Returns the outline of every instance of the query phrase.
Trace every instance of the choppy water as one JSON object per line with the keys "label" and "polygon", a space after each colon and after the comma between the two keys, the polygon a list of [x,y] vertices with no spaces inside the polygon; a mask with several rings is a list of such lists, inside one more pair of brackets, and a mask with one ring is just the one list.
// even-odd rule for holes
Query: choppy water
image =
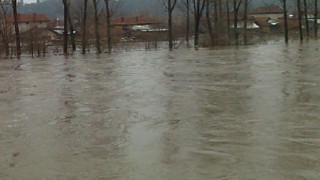
{"label": "choppy water", "polygon": [[264,45],[235,48],[224,48],[212,50],[203,49],[198,51],[183,49],[168,52],[164,50],[127,52],[111,55],[94,56],[54,57],[43,59],[0,60],[0,179],[132,179],[136,180],[167,179],[320,179],[320,76],[319,43],[312,41],[303,45],[294,44],[287,46],[280,43],[268,43]]}

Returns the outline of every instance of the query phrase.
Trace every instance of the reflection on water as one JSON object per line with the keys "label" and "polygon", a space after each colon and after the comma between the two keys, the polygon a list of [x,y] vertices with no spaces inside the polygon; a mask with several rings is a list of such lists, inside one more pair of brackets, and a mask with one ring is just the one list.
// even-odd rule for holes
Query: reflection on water
{"label": "reflection on water", "polygon": [[320,175],[320,123],[319,119],[320,91],[320,73],[318,43],[311,41],[307,44],[285,46],[279,43],[272,43],[256,46],[210,50],[203,49],[198,51],[183,49],[172,52],[162,51],[140,51],[98,56],[55,57],[44,59],[4,60],[0,62],[0,147],[0,179],[187,179],[318,179]]}

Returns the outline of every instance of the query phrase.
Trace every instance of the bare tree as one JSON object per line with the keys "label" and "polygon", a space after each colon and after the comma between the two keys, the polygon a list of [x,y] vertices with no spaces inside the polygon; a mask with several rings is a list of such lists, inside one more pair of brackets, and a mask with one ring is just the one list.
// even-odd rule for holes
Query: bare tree
{"label": "bare tree", "polygon": [[22,56],[21,55],[21,51],[20,38],[19,26],[19,22],[17,10],[17,0],[11,0],[13,12],[14,20],[15,35],[16,43],[16,52],[18,57]]}
{"label": "bare tree", "polygon": [[106,12],[107,32],[107,47],[109,55],[112,51],[112,41],[111,20],[112,16],[113,16],[117,13],[116,10],[119,9],[120,5],[121,5],[122,1],[118,0],[104,0],[105,4]]}
{"label": "bare tree", "polygon": [[168,12],[168,36],[169,46],[169,50],[172,51],[173,49],[173,29],[172,18],[172,14],[177,2],[177,0],[162,0],[162,3]]}
{"label": "bare tree", "polygon": [[111,15],[110,0],[104,0],[105,2],[106,7],[107,23],[107,37],[108,49],[108,53],[110,54],[112,50],[111,33]]}
{"label": "bare tree", "polygon": [[[231,26],[230,17],[230,11],[229,0],[226,0],[226,5],[227,19],[227,29],[228,39],[230,39],[230,24]],[[228,40],[228,45],[230,45],[230,40]]]}
{"label": "bare tree", "polygon": [[194,34],[195,38],[194,41],[194,45],[195,49],[198,49],[199,43],[199,34],[200,22],[203,12],[206,2],[206,0],[193,0],[194,16],[195,20],[195,24],[194,26],[195,30]]}
{"label": "bare tree", "polygon": [[189,47],[189,43],[190,29],[190,14],[191,10],[190,5],[191,0],[181,0],[180,3],[182,4],[178,4],[178,7],[185,16],[186,20],[186,26],[185,39],[188,47]]}
{"label": "bare tree", "polygon": [[98,10],[97,7],[97,0],[93,0],[94,12],[95,28],[95,34],[96,44],[97,54],[100,54],[101,53],[100,42],[99,24]]}
{"label": "bare tree", "polygon": [[74,26],[73,21],[71,17],[71,10],[70,6],[71,8],[71,4],[69,1],[68,5],[69,9],[68,14],[68,19],[70,34],[71,41],[72,47],[72,51],[76,51],[76,44],[75,39]]}
{"label": "bare tree", "polygon": [[0,1],[0,17],[3,17],[1,18],[0,19],[0,33],[3,43],[5,51],[5,55],[8,56],[9,56],[10,51],[9,44],[9,25],[7,19],[7,9],[4,7],[8,4],[6,4],[1,0]]}
{"label": "bare tree", "polygon": [[233,0],[234,17],[234,30],[235,44],[238,45],[239,43],[239,39],[238,24],[238,15],[240,7],[242,3],[242,0]]}
{"label": "bare tree", "polygon": [[186,24],[187,28],[186,26],[187,29],[186,34],[186,38],[187,44],[189,47],[189,38],[190,34],[189,36],[190,32],[190,0],[186,0],[187,14],[187,26]]}
{"label": "bare tree", "polygon": [[282,6],[283,10],[284,25],[284,29],[285,43],[287,44],[289,40],[289,33],[288,24],[288,20],[287,5],[287,0],[279,0]]}
{"label": "bare tree", "polygon": [[[211,42],[211,46],[214,46],[214,35],[211,23],[210,16],[210,10],[211,12],[210,5],[211,5],[210,0],[207,0],[206,5],[206,17],[208,29],[209,34]],[[214,1],[215,13],[215,27],[217,23],[217,15],[216,0]]]}
{"label": "bare tree", "polygon": [[318,19],[317,21],[318,17],[318,0],[314,0],[315,12],[314,17],[315,15],[314,20],[314,33],[316,39],[318,35],[318,21],[317,23]]}
{"label": "bare tree", "polygon": [[298,14],[299,28],[299,33],[300,41],[302,42],[303,41],[303,37],[302,24],[302,15],[301,8],[301,4],[300,0],[297,0],[297,4]]}
{"label": "bare tree", "polygon": [[249,1],[248,0],[244,0],[244,17],[243,15],[244,21],[244,27],[243,25],[244,31],[243,37],[244,41],[244,44],[247,45],[248,43],[247,31],[248,19],[247,14],[248,16],[248,5]]}
{"label": "bare tree", "polygon": [[68,0],[62,0],[64,8],[64,31],[63,46],[63,50],[64,54],[67,54],[68,52],[68,11],[69,7],[68,4]]}
{"label": "bare tree", "polygon": [[304,0],[304,10],[305,20],[306,32],[308,38],[310,35],[310,31],[308,17],[308,5],[307,0]]}
{"label": "bare tree", "polygon": [[82,31],[82,54],[85,54],[86,52],[86,44],[87,40],[86,35],[86,30],[87,26],[86,28],[87,18],[87,10],[88,0],[84,0],[83,13],[83,19],[82,26],[83,24]]}

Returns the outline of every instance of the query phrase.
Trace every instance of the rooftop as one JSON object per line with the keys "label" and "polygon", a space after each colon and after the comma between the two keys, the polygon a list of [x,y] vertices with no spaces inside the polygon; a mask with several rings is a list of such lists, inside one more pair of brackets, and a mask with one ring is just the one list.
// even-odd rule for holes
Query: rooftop
{"label": "rooftop", "polygon": [[[50,20],[48,19],[46,15],[42,14],[18,14],[18,21],[19,23],[36,22],[49,22]],[[9,15],[11,16],[8,16],[8,21],[9,23],[13,23],[14,22],[14,18],[13,15]]]}
{"label": "rooftop", "polygon": [[111,25],[116,25],[120,26],[127,25],[142,25],[157,24],[158,22],[154,19],[142,16],[137,16],[135,17],[125,17],[114,19],[111,21]]}
{"label": "rooftop", "polygon": [[283,11],[280,7],[272,5],[268,6],[259,7],[250,11],[249,14],[278,14],[283,13]]}

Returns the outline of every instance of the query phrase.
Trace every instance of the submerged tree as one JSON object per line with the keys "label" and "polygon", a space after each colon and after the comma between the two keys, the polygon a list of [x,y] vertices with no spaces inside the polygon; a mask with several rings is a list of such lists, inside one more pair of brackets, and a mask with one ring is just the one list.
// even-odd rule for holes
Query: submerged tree
{"label": "submerged tree", "polygon": [[110,54],[112,50],[111,33],[111,7],[110,9],[111,3],[110,5],[110,0],[104,0],[105,2],[106,8],[107,28],[107,37],[108,49],[108,53]]}
{"label": "submerged tree", "polygon": [[190,4],[191,0],[184,0],[180,1],[182,3],[182,7],[180,6],[179,6],[184,14],[185,14],[186,20],[186,30],[185,39],[187,43],[188,48],[189,47],[189,43],[190,29]]}
{"label": "submerged tree", "polygon": [[316,39],[318,35],[318,19],[317,21],[318,17],[318,0],[314,0],[315,11],[314,18],[314,35]]}
{"label": "submerged tree", "polygon": [[7,20],[7,10],[5,6],[8,5],[1,0],[0,1],[0,17],[3,17],[1,18],[0,19],[0,33],[2,40],[5,51],[5,55],[8,56],[9,56],[10,51],[9,42],[10,39],[9,34],[9,24]]}
{"label": "submerged tree", "polygon": [[[211,23],[210,16],[210,11],[211,11],[210,7],[211,5],[210,0],[207,0],[206,5],[206,17],[208,29],[209,34],[211,42],[211,46],[215,45],[214,44],[214,35]],[[217,15],[216,1],[214,1],[215,13],[215,25],[216,27],[217,19],[216,21]]]}
{"label": "submerged tree", "polygon": [[304,2],[304,8],[305,22],[306,33],[309,38],[310,35],[310,31],[308,17],[308,5],[307,0],[303,0]]}
{"label": "submerged tree", "polygon": [[100,54],[101,53],[100,42],[99,24],[98,10],[97,7],[97,0],[93,0],[94,12],[95,28],[95,34],[96,44],[96,48],[97,54]]}
{"label": "submerged tree", "polygon": [[248,6],[249,0],[244,0],[244,18],[243,16],[244,20],[244,27],[243,25],[244,30],[243,34],[244,44],[247,45],[248,43],[247,31],[248,21]]}
{"label": "submerged tree", "polygon": [[195,49],[198,49],[199,43],[199,34],[200,22],[203,12],[206,2],[206,0],[193,0],[194,17],[195,20],[194,29],[195,32],[194,33],[195,38],[194,39],[194,45]]}
{"label": "submerged tree", "polygon": [[230,19],[230,11],[229,0],[226,0],[226,5],[227,19],[227,29],[228,41],[228,45],[230,45],[230,39],[229,41],[230,37],[230,28],[231,24]]}
{"label": "submerged tree", "polygon": [[82,26],[83,24],[82,31],[82,54],[85,54],[86,52],[86,41],[87,43],[86,33],[87,25],[86,27],[87,19],[87,10],[88,0],[84,0],[83,13],[83,19]]}
{"label": "submerged tree", "polygon": [[238,45],[239,43],[239,39],[238,24],[238,14],[240,9],[241,3],[242,5],[242,0],[233,0],[233,4],[234,16],[234,32],[235,44]]}
{"label": "submerged tree", "polygon": [[68,6],[69,8],[68,15],[68,19],[70,34],[70,38],[72,46],[72,51],[76,51],[76,47],[75,36],[74,29],[74,25],[73,21],[71,17],[71,7],[70,9],[71,4],[69,0]]}
{"label": "submerged tree", "polygon": [[297,0],[297,4],[298,14],[299,28],[299,33],[300,41],[302,42],[303,41],[303,37],[302,24],[302,15],[301,8],[301,4],[300,0]]}
{"label": "submerged tree", "polygon": [[21,55],[21,52],[20,37],[18,18],[17,7],[17,0],[11,0],[13,12],[14,22],[15,35],[16,43],[16,52],[18,57],[22,56]]}
{"label": "submerged tree", "polygon": [[288,20],[287,5],[287,0],[279,0],[282,6],[283,10],[284,25],[284,29],[285,43],[288,43],[289,39],[289,33],[288,24]]}
{"label": "submerged tree", "polygon": [[162,3],[168,12],[168,36],[169,46],[169,50],[172,51],[173,49],[173,32],[172,15],[173,11],[175,8],[177,1],[178,0],[162,0]]}
{"label": "submerged tree", "polygon": [[66,0],[62,0],[64,9],[64,31],[63,46],[63,50],[64,54],[67,54],[68,52],[68,8],[69,10],[68,1]]}

